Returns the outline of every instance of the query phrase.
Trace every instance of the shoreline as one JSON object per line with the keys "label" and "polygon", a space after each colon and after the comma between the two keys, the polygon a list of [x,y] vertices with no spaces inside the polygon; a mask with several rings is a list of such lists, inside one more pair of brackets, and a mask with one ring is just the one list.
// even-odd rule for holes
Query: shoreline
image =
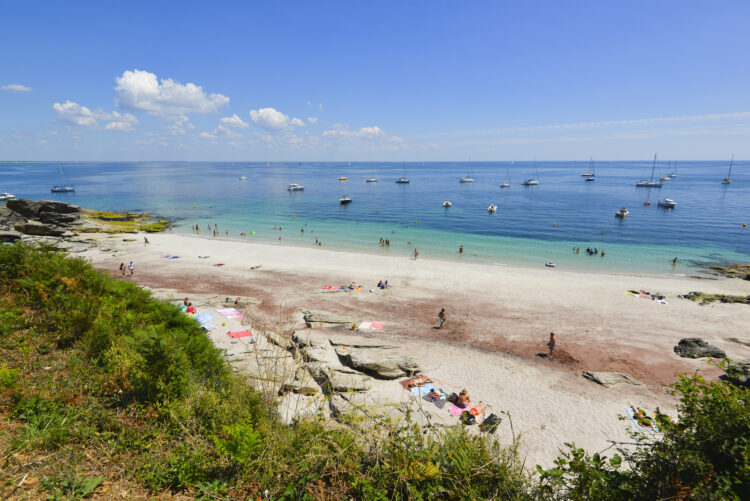
{"label": "shoreline", "polygon": [[[682,337],[700,337],[736,358],[750,357],[750,348],[726,341],[725,337],[743,336],[750,321],[750,307],[740,304],[714,304],[703,306],[676,296],[694,290],[715,293],[750,294],[750,283],[739,279],[707,280],[682,277],[582,273],[555,269],[530,269],[508,265],[504,266],[353,253],[329,248],[312,248],[208,238],[169,233],[148,234],[151,245],[143,244],[143,235],[89,235],[100,243],[81,255],[97,267],[115,275],[119,262],[135,261],[135,282],[153,289],[172,289],[181,295],[208,294],[248,299],[248,325],[264,318],[283,318],[298,329],[303,328],[301,309],[325,311],[363,321],[383,321],[385,328],[365,335],[396,344],[402,352],[420,360],[426,373],[445,383],[445,390],[457,391],[466,386],[477,399],[493,405],[493,409],[511,413],[516,431],[523,432],[523,452],[532,462],[550,466],[564,442],[574,442],[592,452],[608,447],[607,437],[626,440],[629,423],[618,420],[627,405],[660,406],[664,412],[675,413],[674,400],[663,388],[677,380],[677,374],[698,371],[706,378],[717,378],[721,371],[704,360],[679,358],[672,349]],[[581,371],[623,372],[638,380],[641,386],[619,385],[607,389],[581,377]],[[667,304],[628,295],[628,288],[664,293]],[[353,281],[364,286],[361,292],[330,292],[322,287],[345,285]],[[548,334],[554,331],[559,345],[555,359],[546,358]],[[449,315],[445,329],[437,329],[437,313],[443,306]],[[388,279],[391,287],[384,290],[375,288],[376,281]],[[506,445],[509,427],[499,434]],[[180,259],[165,259],[162,255],[180,255]]]}

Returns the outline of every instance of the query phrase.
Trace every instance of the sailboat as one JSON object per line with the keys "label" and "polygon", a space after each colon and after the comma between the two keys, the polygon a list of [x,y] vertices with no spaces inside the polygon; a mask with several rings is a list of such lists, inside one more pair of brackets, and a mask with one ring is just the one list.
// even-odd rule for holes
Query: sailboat
{"label": "sailboat", "polygon": [[464,176],[460,179],[461,184],[462,183],[470,183],[475,181],[471,175],[471,159],[469,162],[469,172]]}
{"label": "sailboat", "polygon": [[58,165],[60,172],[61,177],[63,181],[63,184],[54,186],[50,188],[50,191],[54,193],[75,192],[75,188],[66,174],[60,161]]}
{"label": "sailboat", "polygon": [[410,181],[406,176],[406,172],[405,165],[404,163],[403,173],[402,177],[398,178],[396,181],[397,184],[408,184],[411,182]]}
{"label": "sailboat", "polygon": [[585,173],[585,178],[583,179],[587,182],[591,182],[595,181],[595,165],[592,157],[590,160],[590,165],[592,169],[589,173]]}
{"label": "sailboat", "polygon": [[371,176],[365,179],[365,182],[370,183],[374,182],[378,182],[378,180],[375,176],[375,173],[373,168]]}
{"label": "sailboat", "polygon": [[731,184],[732,181],[731,176],[731,172],[733,163],[733,159],[734,155],[733,154],[730,163],[729,170],[727,176],[720,182],[723,184]]}
{"label": "sailboat", "polygon": [[534,161],[534,176],[531,178],[527,179],[523,182],[522,183],[523,186],[534,186],[539,185],[537,168],[536,165],[536,161]]}
{"label": "sailboat", "polygon": [[509,172],[509,168],[507,168],[506,173],[506,179],[504,183],[499,187],[503,188],[507,188],[510,187],[510,181]]}
{"label": "sailboat", "polygon": [[655,154],[653,163],[651,176],[650,179],[644,179],[640,180],[636,183],[636,187],[649,187],[649,188],[653,187],[662,188],[662,182],[654,182],[653,179],[654,174],[657,155]]}
{"label": "sailboat", "polygon": [[[593,170],[589,171],[582,174],[580,175],[585,178],[594,177],[595,175],[595,171]],[[590,161],[590,168],[593,164],[593,158],[591,158]],[[587,181],[589,180],[587,179],[586,179]]]}
{"label": "sailboat", "polygon": [[672,171],[668,174],[668,177],[671,179],[677,177],[677,172],[676,161]]}
{"label": "sailboat", "polygon": [[[669,174],[666,174],[666,175],[659,178],[660,181],[667,181],[671,180],[671,178]],[[670,169],[669,168],[671,164],[671,161],[669,161],[667,167],[667,173]]]}

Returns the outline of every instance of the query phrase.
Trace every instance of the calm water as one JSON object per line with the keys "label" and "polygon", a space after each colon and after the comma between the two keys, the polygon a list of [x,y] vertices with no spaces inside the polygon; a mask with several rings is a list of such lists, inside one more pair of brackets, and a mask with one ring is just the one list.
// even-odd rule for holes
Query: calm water
{"label": "calm water", "polygon": [[[329,248],[352,249],[406,256],[411,253],[410,241],[419,248],[421,256],[540,266],[547,261],[557,262],[558,267],[607,271],[639,271],[657,273],[690,273],[689,263],[713,261],[750,261],[750,229],[741,226],[750,222],[750,163],[734,162],[731,186],[719,184],[729,168],[726,161],[677,163],[677,176],[659,189],[635,188],[635,181],[651,176],[651,161],[596,163],[596,182],[585,182],[580,174],[589,170],[588,162],[538,162],[539,187],[522,187],[521,182],[535,172],[533,163],[516,162],[432,163],[271,163],[159,162],[127,163],[65,163],[65,169],[77,188],[74,194],[51,194],[48,187],[61,181],[56,163],[0,163],[0,189],[24,198],[60,200],[91,208],[144,210],[177,220],[175,231],[190,233],[193,223],[204,227],[217,223],[233,237],[256,231],[249,238],[259,241],[311,246],[316,236]],[[572,246],[605,248],[607,257],[574,255]],[[655,203],[664,196],[678,202],[675,210],[659,209]],[[285,189],[290,182],[305,185],[305,192],[290,193]],[[624,221],[613,214],[624,205],[631,213]],[[338,198],[347,194],[354,199],[349,206],[339,206]],[[459,184],[459,177],[471,172],[475,183]],[[380,237],[391,239],[391,249],[381,249],[378,243]],[[667,173],[666,163],[657,163],[656,178]],[[500,189],[509,167],[511,188]],[[491,202],[499,205],[496,215],[489,215],[486,209]],[[402,186],[394,181],[405,174],[412,182]],[[683,263],[673,269],[670,261],[677,255]],[[454,203],[450,210],[440,207],[445,199]],[[364,183],[371,174],[379,179],[379,183]],[[466,249],[461,257],[457,252],[459,244]],[[282,225],[282,232],[274,231],[273,225]],[[337,180],[342,175],[349,178],[345,183]]]}

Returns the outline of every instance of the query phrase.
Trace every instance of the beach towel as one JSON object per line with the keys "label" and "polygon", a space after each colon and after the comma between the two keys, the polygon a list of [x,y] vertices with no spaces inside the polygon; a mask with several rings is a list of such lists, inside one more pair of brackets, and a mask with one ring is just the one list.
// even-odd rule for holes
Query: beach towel
{"label": "beach towel", "polygon": [[220,267],[220,266],[224,266],[224,263],[216,263],[218,264],[214,264],[213,266]]}
{"label": "beach towel", "polygon": [[207,322],[211,321],[214,317],[213,313],[206,312],[199,314],[194,317],[199,323],[204,324],[209,323]]}
{"label": "beach towel", "polygon": [[372,322],[371,326],[369,327],[372,329],[379,330],[383,328],[384,326],[385,325],[381,322]]}
{"label": "beach towel", "polygon": [[166,259],[176,259],[180,258],[180,256],[167,256]]}
{"label": "beach towel", "polygon": [[463,411],[467,409],[461,408],[452,403],[450,407],[449,407],[449,413],[454,416],[458,417],[462,415]]}
{"label": "beach towel", "polygon": [[199,259],[206,259],[210,257],[211,256],[198,256]]}
{"label": "beach towel", "polygon": [[650,418],[653,425],[652,427],[641,426],[635,418],[633,410],[629,406],[626,409],[627,414],[633,423],[636,428],[640,430],[648,430],[659,431],[655,421],[646,411],[645,415]]}
{"label": "beach towel", "polygon": [[233,308],[222,308],[224,309],[219,309],[218,308],[217,313],[222,316],[227,317],[231,315],[236,315],[241,313],[237,310]]}
{"label": "beach towel", "polygon": [[432,386],[426,385],[428,386],[414,387],[410,389],[412,390],[410,390],[412,394],[418,397],[429,394],[434,392],[434,388]]}
{"label": "beach towel", "polygon": [[247,330],[243,331],[230,332],[226,334],[231,338],[235,339],[237,338],[248,337],[253,336],[251,332]]}
{"label": "beach towel", "polygon": [[360,329],[368,329],[379,330],[383,328],[384,324],[380,322],[361,322],[356,326]]}

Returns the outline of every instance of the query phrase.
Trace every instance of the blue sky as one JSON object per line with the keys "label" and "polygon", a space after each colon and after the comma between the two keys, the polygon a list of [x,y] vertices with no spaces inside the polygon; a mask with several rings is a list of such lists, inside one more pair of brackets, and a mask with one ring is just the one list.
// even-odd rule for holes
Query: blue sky
{"label": "blue sky", "polygon": [[0,160],[414,160],[432,160],[639,159],[658,153],[662,159],[750,158],[750,39],[747,35],[750,1],[561,2],[403,1],[392,2],[312,1],[246,2],[3,2],[0,6]]}

